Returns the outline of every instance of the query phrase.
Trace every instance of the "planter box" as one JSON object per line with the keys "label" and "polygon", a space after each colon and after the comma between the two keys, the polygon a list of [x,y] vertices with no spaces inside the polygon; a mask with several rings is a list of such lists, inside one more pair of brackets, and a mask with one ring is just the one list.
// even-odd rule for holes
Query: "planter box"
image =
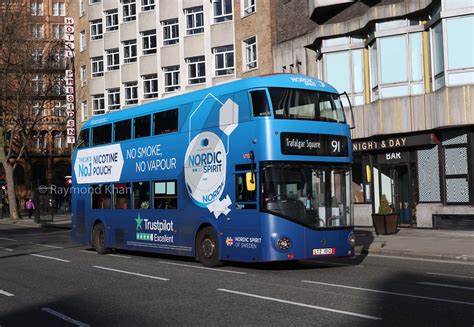
{"label": "planter box", "polygon": [[372,214],[373,224],[377,235],[382,234],[382,235],[395,234],[398,230],[399,213],[392,213],[390,214]]}

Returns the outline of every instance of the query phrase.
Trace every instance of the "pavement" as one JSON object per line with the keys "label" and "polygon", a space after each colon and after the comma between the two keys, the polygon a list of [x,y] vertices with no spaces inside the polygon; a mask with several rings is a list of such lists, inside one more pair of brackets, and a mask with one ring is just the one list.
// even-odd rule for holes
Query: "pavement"
{"label": "pavement", "polygon": [[[374,228],[370,227],[355,227],[355,231],[357,238],[355,250],[358,255],[367,255],[394,256],[445,260],[466,261],[474,262],[474,231],[457,231],[410,228],[400,228],[396,234],[388,235],[376,235]],[[25,218],[17,221],[12,221],[8,219],[0,219],[0,224],[11,224],[32,227],[50,227],[66,229],[71,229],[71,214],[59,214],[54,216],[51,221],[51,215],[42,215],[39,223],[34,222],[34,220]]]}

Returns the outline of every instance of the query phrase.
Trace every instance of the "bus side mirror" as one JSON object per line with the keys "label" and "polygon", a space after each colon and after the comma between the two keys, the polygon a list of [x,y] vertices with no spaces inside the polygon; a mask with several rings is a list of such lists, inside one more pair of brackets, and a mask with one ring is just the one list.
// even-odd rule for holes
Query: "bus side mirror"
{"label": "bus side mirror", "polygon": [[346,98],[348,102],[350,110],[351,116],[351,122],[350,129],[355,129],[356,126],[355,125],[354,115],[353,110],[350,99],[347,93],[348,92],[344,92],[340,94],[340,96],[344,95]]}
{"label": "bus side mirror", "polygon": [[256,181],[255,174],[251,172],[247,172],[246,175],[246,187],[247,191],[255,191],[256,189]]}

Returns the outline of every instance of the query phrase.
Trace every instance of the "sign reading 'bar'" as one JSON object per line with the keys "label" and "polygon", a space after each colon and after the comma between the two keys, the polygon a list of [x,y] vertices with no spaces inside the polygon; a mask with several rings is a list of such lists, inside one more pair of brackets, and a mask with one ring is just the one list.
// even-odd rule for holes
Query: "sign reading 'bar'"
{"label": "sign reading 'bar'", "polygon": [[316,134],[300,133],[281,133],[281,148],[282,154],[318,156],[336,156],[340,157],[348,155],[348,144],[347,137],[339,135]]}

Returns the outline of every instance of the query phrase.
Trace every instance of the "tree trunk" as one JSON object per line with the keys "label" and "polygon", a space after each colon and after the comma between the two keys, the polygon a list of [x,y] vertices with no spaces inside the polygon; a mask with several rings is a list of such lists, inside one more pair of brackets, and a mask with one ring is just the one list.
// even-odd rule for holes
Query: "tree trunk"
{"label": "tree trunk", "polygon": [[15,192],[15,188],[13,174],[13,166],[8,162],[3,161],[2,164],[4,168],[6,180],[9,207],[10,219],[13,220],[18,220],[19,218],[18,204]]}

